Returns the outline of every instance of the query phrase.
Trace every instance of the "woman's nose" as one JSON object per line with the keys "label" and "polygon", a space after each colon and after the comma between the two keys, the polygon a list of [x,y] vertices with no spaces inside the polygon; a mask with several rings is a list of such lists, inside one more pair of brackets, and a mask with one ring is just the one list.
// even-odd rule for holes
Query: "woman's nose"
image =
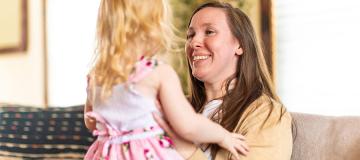
{"label": "woman's nose", "polygon": [[202,45],[202,41],[200,36],[194,36],[191,42],[190,41],[190,46],[195,49],[196,48],[200,48]]}

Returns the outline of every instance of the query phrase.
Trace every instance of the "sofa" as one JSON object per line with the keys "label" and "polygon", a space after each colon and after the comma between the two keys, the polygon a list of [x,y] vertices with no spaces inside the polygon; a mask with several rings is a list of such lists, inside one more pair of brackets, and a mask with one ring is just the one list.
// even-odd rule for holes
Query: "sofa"
{"label": "sofa", "polygon": [[[86,128],[83,122],[83,105],[62,108],[58,107],[50,107],[46,109],[14,105],[2,104],[0,107],[0,160],[35,159],[42,159],[51,160],[60,159],[75,160],[82,159],[88,147],[95,139]],[[294,140],[293,151],[291,160],[360,160],[360,117],[349,116],[339,117],[315,115],[299,113],[291,113],[293,117],[293,134]]]}
{"label": "sofa", "polygon": [[293,134],[294,140],[293,151],[291,160],[360,160],[360,116],[341,116],[337,117],[333,116],[325,116],[308,114],[300,113],[292,113],[293,121]]}
{"label": "sofa", "polygon": [[84,125],[83,118],[83,105],[66,107],[59,107],[39,108],[24,106],[5,104],[0,104],[0,160],[36,159],[57,160],[63,159],[70,160],[81,160],[89,147],[94,140],[94,138]]}

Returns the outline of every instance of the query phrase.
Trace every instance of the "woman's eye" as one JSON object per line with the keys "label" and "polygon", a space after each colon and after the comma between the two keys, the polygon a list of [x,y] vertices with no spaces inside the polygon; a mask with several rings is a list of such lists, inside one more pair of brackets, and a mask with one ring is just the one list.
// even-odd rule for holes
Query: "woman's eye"
{"label": "woman's eye", "polygon": [[214,33],[214,31],[208,30],[204,32],[206,33],[204,34],[209,35]]}
{"label": "woman's eye", "polygon": [[187,34],[186,38],[189,39],[193,37],[195,35],[193,34]]}

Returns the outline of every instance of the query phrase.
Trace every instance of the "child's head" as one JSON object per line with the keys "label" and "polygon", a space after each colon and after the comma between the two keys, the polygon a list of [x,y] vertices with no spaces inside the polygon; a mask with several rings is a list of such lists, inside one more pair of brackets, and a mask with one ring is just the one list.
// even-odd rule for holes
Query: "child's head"
{"label": "child's head", "polygon": [[141,55],[150,56],[160,52],[166,52],[172,47],[174,35],[171,20],[172,16],[169,5],[167,0],[101,0],[98,16],[97,27],[97,54],[93,73],[95,72],[97,85],[101,85],[105,88],[109,89],[115,84],[125,81],[131,72],[134,64]]}

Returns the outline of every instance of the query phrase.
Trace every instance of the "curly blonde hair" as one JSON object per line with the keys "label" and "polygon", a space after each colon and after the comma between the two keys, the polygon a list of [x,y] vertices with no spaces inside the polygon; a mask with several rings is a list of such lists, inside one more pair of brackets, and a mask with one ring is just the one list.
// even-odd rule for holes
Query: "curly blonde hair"
{"label": "curly blonde hair", "polygon": [[174,28],[171,22],[172,18],[172,13],[169,5],[166,0],[101,0],[98,14],[97,27],[97,46],[95,54],[94,65],[89,75],[94,83],[92,86],[100,86],[102,97],[110,95],[113,86],[120,83],[125,82],[132,71],[135,63],[140,56],[152,56],[158,53],[166,53],[173,49],[175,43],[173,41],[175,37]]}

